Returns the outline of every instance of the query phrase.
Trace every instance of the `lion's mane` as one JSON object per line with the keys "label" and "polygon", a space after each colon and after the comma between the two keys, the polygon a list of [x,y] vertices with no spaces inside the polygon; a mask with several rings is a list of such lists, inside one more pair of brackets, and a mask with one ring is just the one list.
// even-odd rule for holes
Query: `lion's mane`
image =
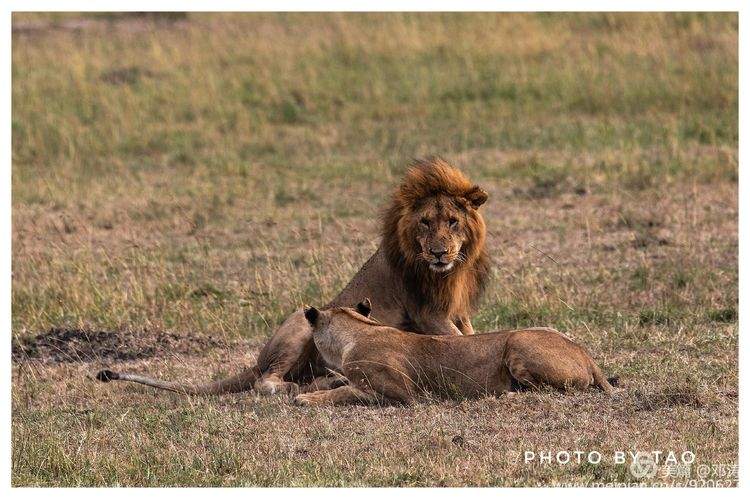
{"label": "lion's mane", "polygon": [[[485,194],[458,170],[439,157],[432,157],[412,162],[401,185],[395,190],[390,204],[382,216],[382,237],[388,261],[393,268],[402,273],[404,283],[417,299],[420,306],[430,311],[439,311],[452,315],[471,315],[485,287],[489,274],[490,260],[485,248],[486,228],[481,214],[470,206],[468,198],[478,190]],[[463,261],[457,262],[455,268],[445,273],[434,273],[418,256],[419,248],[416,242],[413,225],[404,222],[417,206],[437,194],[444,194],[467,206],[468,223],[463,225],[467,241],[462,246]]]}

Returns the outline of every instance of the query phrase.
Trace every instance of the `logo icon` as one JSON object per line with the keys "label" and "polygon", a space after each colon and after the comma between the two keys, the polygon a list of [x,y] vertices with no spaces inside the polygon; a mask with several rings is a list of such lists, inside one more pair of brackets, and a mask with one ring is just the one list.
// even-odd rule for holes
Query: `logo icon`
{"label": "logo icon", "polygon": [[630,466],[629,470],[632,476],[637,479],[652,478],[657,474],[657,465],[652,454],[648,453],[637,453],[637,454]]}
{"label": "logo icon", "polygon": [[706,464],[701,464],[697,466],[697,474],[698,478],[703,479],[707,479],[711,472],[711,466],[710,466]]}

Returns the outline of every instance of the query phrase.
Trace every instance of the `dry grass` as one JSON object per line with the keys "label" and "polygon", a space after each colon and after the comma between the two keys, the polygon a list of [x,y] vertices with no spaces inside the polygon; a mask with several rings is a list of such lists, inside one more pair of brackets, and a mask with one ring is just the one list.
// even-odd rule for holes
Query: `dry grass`
{"label": "dry grass", "polygon": [[[737,16],[728,15],[304,15],[198,16],[165,20],[102,16],[20,14],[13,17],[13,334],[16,342],[13,387],[13,485],[520,485],[632,481],[625,465],[524,465],[524,450],[692,450],[701,464],[737,463]],[[588,346],[608,374],[620,374],[625,394],[613,403],[596,394],[527,393],[504,399],[425,404],[416,407],[305,409],[251,395],[200,400],[160,394],[142,388],[96,384],[86,377],[106,363],[165,376],[215,377],[247,365],[276,325],[300,303],[322,304],[343,286],[377,245],[377,213],[410,156],[438,152],[457,164],[491,193],[485,212],[495,276],[474,324],[481,331],[520,325],[554,325]]]}

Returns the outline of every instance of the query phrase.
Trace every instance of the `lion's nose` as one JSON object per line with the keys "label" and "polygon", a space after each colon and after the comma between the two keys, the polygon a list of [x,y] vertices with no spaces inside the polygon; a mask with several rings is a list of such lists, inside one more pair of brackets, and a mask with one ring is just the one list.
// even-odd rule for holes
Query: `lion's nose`
{"label": "lion's nose", "polygon": [[437,259],[439,260],[442,256],[446,254],[448,252],[445,250],[430,250],[431,254]]}

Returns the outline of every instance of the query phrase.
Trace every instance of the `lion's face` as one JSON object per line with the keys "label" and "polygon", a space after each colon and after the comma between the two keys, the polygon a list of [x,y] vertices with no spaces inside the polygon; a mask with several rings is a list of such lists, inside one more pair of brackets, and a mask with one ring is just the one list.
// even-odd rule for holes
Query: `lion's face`
{"label": "lion's face", "polygon": [[[479,209],[487,200],[488,194],[477,185],[471,183],[460,171],[441,159],[433,157],[425,160],[415,160],[407,172],[401,185],[395,190],[392,202],[383,215],[383,242],[387,256],[392,265],[408,274],[408,283],[431,288],[422,290],[431,296],[439,294],[434,286],[440,283],[471,282],[475,284],[484,278],[487,256],[484,248],[486,229]],[[482,272],[472,275],[467,282],[460,268],[464,264],[475,271],[478,263]]]}
{"label": "lion's face", "polygon": [[472,207],[466,199],[452,197],[441,194],[426,199],[415,209],[411,215],[409,222],[413,229],[411,233],[415,236],[419,249],[418,258],[427,263],[431,271],[439,273],[450,271],[456,264],[466,260],[466,254],[461,251],[469,238],[470,221]]}

